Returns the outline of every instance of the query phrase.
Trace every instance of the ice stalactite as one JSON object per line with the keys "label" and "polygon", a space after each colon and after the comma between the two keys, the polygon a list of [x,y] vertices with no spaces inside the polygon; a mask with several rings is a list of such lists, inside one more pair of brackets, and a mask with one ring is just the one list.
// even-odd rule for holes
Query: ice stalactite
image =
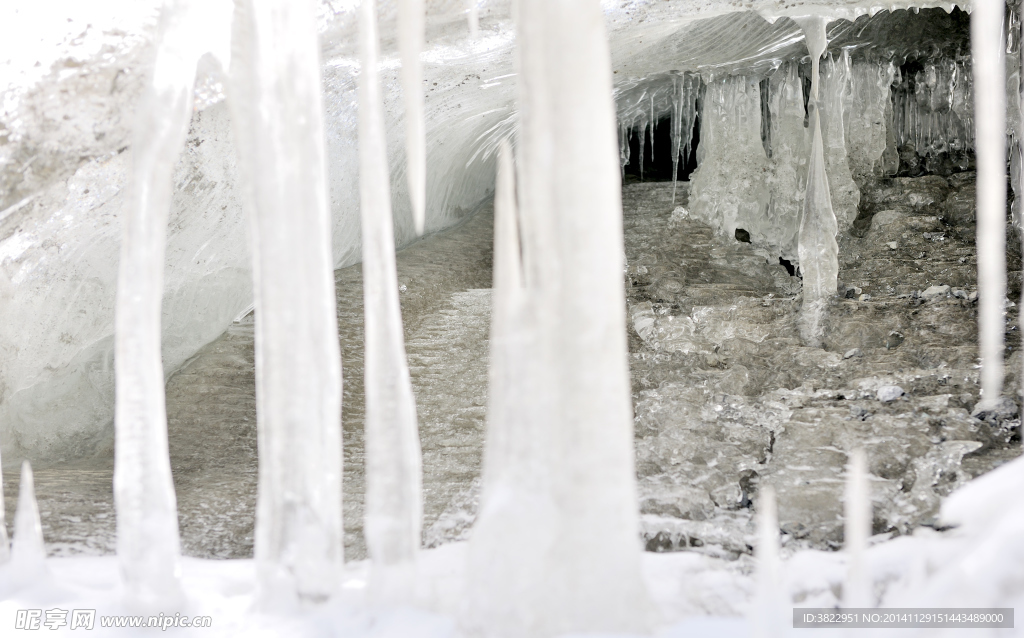
{"label": "ice stalactite", "polygon": [[847,562],[847,572],[843,587],[843,607],[848,608],[867,608],[875,606],[869,571],[865,556],[872,526],[872,509],[867,470],[866,456],[863,450],[857,449],[851,453],[847,469],[846,486],[844,497],[844,546]]}
{"label": "ice stalactite", "polygon": [[696,117],[696,101],[700,87],[700,75],[685,73],[673,79],[672,111],[671,128],[671,141],[673,168],[673,203],[675,202],[678,174],[678,169],[680,158],[685,162],[689,156],[693,129]]}
{"label": "ice stalactite", "polygon": [[1004,309],[1006,290],[1005,222],[1006,210],[1005,77],[1003,35],[1004,4],[995,0],[982,0],[973,5],[971,16],[971,44],[973,65],[975,142],[977,170],[977,229],[976,236],[978,260],[979,307],[979,347],[982,366],[981,375],[982,405],[993,405],[1001,397],[1004,374],[1002,357],[1004,346]]}
{"label": "ice stalactite", "polygon": [[399,4],[399,46],[402,63],[401,78],[405,110],[406,144],[406,166],[409,194],[415,230],[418,235],[423,235],[425,223],[426,176],[426,153],[423,76],[420,58],[424,41],[424,0],[402,0]]}
{"label": "ice stalactite", "polygon": [[13,540],[10,565],[17,578],[31,578],[44,573],[46,553],[39,510],[35,494],[32,469],[28,461],[23,461],[22,466],[18,503],[15,515]]}
{"label": "ice stalactite", "polygon": [[758,543],[756,549],[757,568],[754,600],[749,617],[753,637],[758,638],[779,638],[785,634],[789,619],[787,612],[792,605],[782,581],[782,568],[779,553],[779,528],[775,492],[771,486],[766,486],[760,490],[757,515]]}
{"label": "ice stalactite", "polygon": [[851,91],[851,68],[848,50],[844,50],[840,55],[830,55],[825,58],[821,75],[820,123],[822,131],[826,169],[834,214],[839,228],[848,229],[857,217],[860,191],[853,179],[847,156],[844,105],[849,102]]}
{"label": "ice stalactite", "polygon": [[690,212],[726,237],[732,237],[738,227],[747,230],[754,241],[764,241],[771,231],[767,213],[770,198],[767,181],[768,161],[761,139],[761,102],[759,81],[745,76],[708,77],[702,112],[700,139],[697,151],[699,165],[691,177]]}
{"label": "ice stalactite", "polygon": [[343,561],[341,506],[341,367],[331,250],[319,50],[312,2],[305,0],[241,0],[236,7],[230,94],[240,172],[250,215],[254,278],[257,411],[259,470],[254,551],[262,605],[282,606],[325,600],[334,593]]}
{"label": "ice stalactite", "polygon": [[557,511],[545,481],[552,460],[548,455],[543,407],[536,399],[543,389],[531,386],[543,372],[537,369],[540,357],[535,298],[525,286],[513,160],[507,143],[500,150],[495,191],[494,254],[487,421],[480,506],[470,539],[467,569],[466,603],[462,615],[462,625],[472,635],[505,637],[537,635],[541,618],[524,614],[524,610],[540,610],[545,605],[543,587],[536,586],[546,577],[545,567],[556,532]]}
{"label": "ice stalactite", "polygon": [[[525,281],[532,308],[536,309],[538,346],[530,370],[536,370],[527,399],[544,421],[535,427],[543,436],[536,449],[545,449],[539,478],[554,506],[549,527],[545,524],[544,556],[530,559],[524,569],[540,564],[543,576],[535,581],[530,606],[514,617],[505,616],[512,627],[491,626],[494,634],[548,636],[574,632],[640,632],[649,627],[652,607],[640,573],[639,517],[635,475],[622,274],[623,239],[620,184],[615,178],[617,156],[610,56],[604,18],[598,0],[521,0],[516,20],[520,77],[520,197]],[[505,551],[520,557],[537,546],[535,538],[511,538]]]}
{"label": "ice stalactite", "polygon": [[858,179],[874,175],[893,174],[898,167],[886,163],[883,158],[887,145],[888,123],[891,118],[891,87],[897,70],[893,61],[880,62],[865,60],[855,60],[850,67],[850,79],[851,89],[847,94],[843,105],[845,128],[847,159],[852,176]]}
{"label": "ice stalactite", "polygon": [[826,48],[825,18],[818,16],[796,19],[804,31],[812,63],[811,87],[808,104],[811,133],[811,143],[803,210],[798,237],[798,254],[802,274],[803,304],[800,320],[801,337],[807,346],[820,347],[824,329],[823,322],[828,305],[837,292],[838,274],[838,245],[835,238],[839,227],[834,213],[826,168],[819,111],[819,61]]}
{"label": "ice stalactite", "polygon": [[473,40],[478,37],[479,29],[479,13],[478,0],[467,0],[467,17],[470,36]]}
{"label": "ice stalactite", "polygon": [[897,146],[910,148],[923,158],[931,158],[943,153],[953,153],[966,169],[967,163],[966,152],[974,148],[972,89],[973,79],[966,60],[947,59],[929,60],[923,64],[923,69],[907,76],[900,76],[893,91],[894,125]]}
{"label": "ice stalactite", "polygon": [[0,565],[7,563],[10,559],[10,545],[6,526],[5,515],[3,486],[2,475],[2,463],[0,463]]}
{"label": "ice stalactite", "polygon": [[132,183],[124,222],[115,313],[115,459],[114,488],[117,517],[117,550],[124,590],[131,601],[144,607],[179,604],[183,596],[180,581],[180,544],[176,501],[169,458],[161,344],[161,320],[166,230],[172,195],[172,173],[186,136],[191,117],[196,66],[201,52],[191,34],[197,16],[190,2],[173,0],[164,5],[161,14],[156,59],[150,83],[137,110],[132,153]]}
{"label": "ice stalactite", "polygon": [[803,122],[805,118],[802,82],[798,72],[798,63],[789,62],[782,65],[769,79],[770,136],[772,153],[768,181],[770,192],[770,203],[768,209],[769,226],[765,230],[768,242],[778,248],[782,256],[792,261],[797,261],[798,253],[797,241],[803,207],[803,198],[806,187],[809,137]]}
{"label": "ice stalactite", "polygon": [[379,45],[375,2],[363,1],[360,8],[359,35],[362,72],[358,80],[360,179],[365,326],[366,466],[366,499],[365,530],[368,552],[373,562],[370,585],[371,597],[393,603],[412,603],[415,593],[416,563],[421,536],[422,514],[422,482],[421,455],[414,397],[407,362],[398,289],[383,103],[379,81]]}

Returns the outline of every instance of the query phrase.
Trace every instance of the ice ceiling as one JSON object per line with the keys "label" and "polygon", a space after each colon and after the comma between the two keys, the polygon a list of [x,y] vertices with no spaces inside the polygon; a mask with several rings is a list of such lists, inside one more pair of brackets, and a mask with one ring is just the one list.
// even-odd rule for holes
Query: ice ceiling
{"label": "ice ceiling", "polygon": [[[0,85],[6,85],[0,121],[0,443],[5,464],[27,457],[38,464],[109,452],[113,438],[113,308],[134,109],[150,67],[156,3],[69,2],[62,6],[21,3],[1,9]],[[828,15],[829,52],[879,66],[911,59],[964,59],[969,50],[966,15],[947,2],[873,4],[866,2],[801,2],[623,1],[605,1],[621,125],[635,125],[646,110],[655,121],[672,110],[670,101],[637,110],[640,99],[692,71],[710,77],[736,76],[759,82],[784,63],[808,59],[803,30],[790,16]],[[163,313],[163,364],[168,375],[252,306],[246,225],[235,185],[235,156],[223,91],[229,56],[231,2],[209,2],[206,30],[195,37],[211,51],[200,63],[194,113],[186,147],[176,168],[167,248]],[[479,2],[479,35],[471,39],[463,0],[428,1],[424,80],[427,114],[427,233],[446,228],[467,217],[493,189],[497,143],[516,129],[514,35],[510,2]],[[325,1],[319,7],[335,267],[360,260],[356,84],[358,69],[354,2]],[[404,178],[404,142],[394,2],[381,2],[380,17],[384,58],[383,82],[397,243],[404,246],[415,238]],[[786,254],[786,238],[765,231],[765,240]]]}

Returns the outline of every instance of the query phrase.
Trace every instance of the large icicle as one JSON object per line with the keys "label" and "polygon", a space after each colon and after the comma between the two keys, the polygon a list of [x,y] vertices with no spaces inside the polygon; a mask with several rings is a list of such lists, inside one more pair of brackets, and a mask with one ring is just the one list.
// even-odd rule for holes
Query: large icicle
{"label": "large icicle", "polygon": [[29,579],[42,573],[45,569],[46,552],[42,532],[40,515],[34,489],[33,473],[29,461],[23,461],[17,508],[15,515],[13,543],[11,551],[11,566],[16,578]]}
{"label": "large icicle", "polygon": [[727,237],[732,238],[737,228],[746,229],[755,241],[763,241],[772,230],[768,221],[769,190],[766,179],[768,163],[761,137],[761,102],[759,80],[742,76],[709,77],[705,94],[698,151],[699,165],[691,177],[690,210],[697,217]]}
{"label": "large icicle", "polygon": [[311,0],[239,0],[236,11],[231,99],[240,170],[251,215],[256,329],[257,424],[260,461],[254,549],[262,603],[280,605],[323,600],[334,592],[343,563],[341,504],[341,368],[331,250],[319,50]]}
{"label": "large icicle", "polygon": [[7,563],[10,559],[10,544],[5,521],[5,508],[3,507],[4,499],[2,473],[2,463],[0,463],[0,565]]}
{"label": "large icicle", "polygon": [[765,486],[760,493],[757,516],[758,542],[756,549],[757,568],[755,598],[749,617],[754,638],[779,638],[785,634],[787,625],[790,620],[787,613],[791,607],[781,576],[781,561],[779,555],[779,530],[775,492],[771,486]]}
{"label": "large icicle", "polygon": [[874,607],[872,588],[865,555],[872,524],[871,501],[868,482],[866,457],[863,450],[857,449],[851,453],[847,473],[844,506],[844,545],[847,561],[847,573],[843,589],[843,607],[848,608],[865,608]]}
{"label": "large icicle", "polygon": [[499,636],[537,635],[541,633],[539,610],[545,605],[543,588],[537,586],[546,576],[545,565],[555,533],[557,511],[546,485],[548,462],[544,413],[535,399],[542,390],[531,385],[540,377],[536,309],[525,288],[513,164],[509,146],[503,143],[499,153],[495,197],[493,286],[486,441],[483,468],[483,485],[479,511],[470,539],[465,606],[461,622],[470,635]]}
{"label": "large icicle", "polygon": [[[577,632],[640,632],[649,625],[651,605],[640,572],[639,518],[634,466],[632,422],[623,308],[621,195],[617,169],[611,66],[604,18],[598,0],[520,0],[516,19],[520,76],[520,162],[523,253],[528,294],[537,313],[539,345],[529,400],[545,422],[538,427],[548,462],[538,480],[545,482],[554,506],[553,534],[542,540],[548,549],[539,560],[544,576],[534,582],[530,608],[510,620],[512,627],[493,627],[494,634],[540,636]],[[521,557],[538,546],[534,539],[512,539],[506,551]],[[539,562],[533,557],[524,570]]]}
{"label": "large icicle", "polygon": [[802,83],[796,62],[789,62],[780,67],[769,79],[769,102],[772,153],[771,168],[768,178],[770,193],[770,204],[768,210],[768,227],[764,229],[768,243],[777,247],[783,257],[795,262],[798,256],[797,241],[802,213],[807,173],[809,137],[804,124],[805,115]]}
{"label": "large icicle", "polygon": [[977,197],[977,241],[979,298],[979,347],[982,365],[981,378],[982,405],[993,405],[1001,397],[1004,373],[1002,357],[1004,346],[1004,307],[1006,290],[1005,253],[1006,190],[1005,105],[1005,78],[1003,34],[1004,3],[996,0],[980,0],[972,5],[971,22],[971,39],[974,91],[974,121],[976,129]]}
{"label": "large icicle", "polygon": [[800,320],[801,337],[808,346],[820,346],[824,330],[823,321],[830,299],[836,295],[838,279],[838,246],[836,240],[838,228],[833,208],[826,169],[819,112],[819,62],[827,43],[825,31],[826,19],[819,16],[796,19],[804,31],[812,61],[811,91],[808,102],[811,131],[811,143],[806,190],[798,240],[798,252],[803,281],[803,304]]}
{"label": "large icicle", "polygon": [[880,63],[867,60],[857,60],[851,64],[851,89],[843,106],[846,125],[845,129],[847,158],[852,175],[857,179],[883,173],[883,157],[887,144],[887,121],[890,116],[891,104],[890,89],[895,75],[896,67],[892,61]]}
{"label": "large icicle", "polygon": [[406,144],[406,169],[410,201],[416,234],[423,235],[425,223],[426,174],[426,154],[423,81],[420,57],[424,40],[424,0],[401,0],[399,6],[399,45],[402,63],[401,77],[405,110]]}
{"label": "large icicle", "polygon": [[844,105],[849,101],[851,69],[849,52],[845,50],[838,56],[830,55],[826,57],[821,74],[820,122],[822,133],[826,171],[828,179],[833,211],[837,219],[838,227],[845,229],[850,227],[857,216],[860,192],[853,178],[847,158]]}
{"label": "large icicle", "polygon": [[115,460],[114,487],[117,518],[117,550],[125,593],[133,602],[147,607],[177,605],[182,597],[179,560],[180,548],[176,503],[168,450],[163,368],[161,354],[161,316],[166,228],[172,193],[172,172],[185,138],[192,113],[194,76],[200,52],[191,33],[195,25],[193,9],[187,1],[171,1],[162,8],[156,60],[151,81],[138,108],[132,152],[133,180],[124,222],[115,313]]}
{"label": "large icicle", "polygon": [[362,71],[358,81],[361,220],[365,318],[366,484],[365,534],[368,551],[373,562],[370,585],[372,597],[396,603],[411,603],[415,593],[416,564],[422,523],[421,456],[414,399],[406,356],[398,291],[383,104],[379,83],[377,18],[374,1],[363,1],[360,8],[359,39]]}

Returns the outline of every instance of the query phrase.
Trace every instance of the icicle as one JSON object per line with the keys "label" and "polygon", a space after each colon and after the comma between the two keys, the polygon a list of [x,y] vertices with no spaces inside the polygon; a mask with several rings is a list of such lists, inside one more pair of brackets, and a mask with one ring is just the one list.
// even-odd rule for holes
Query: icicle
{"label": "icicle", "polygon": [[1005,111],[1005,71],[1002,24],[1005,4],[993,0],[981,0],[972,5],[971,22],[971,38],[974,90],[974,120],[976,128],[977,196],[977,239],[979,302],[979,347],[982,365],[981,380],[982,405],[992,405],[1000,399],[1003,384],[1004,310],[1006,287],[1005,252],[1006,184]]}
{"label": "icicle", "polygon": [[767,214],[769,195],[767,179],[768,162],[761,139],[761,101],[759,80],[742,76],[709,77],[704,101],[699,148],[700,165],[691,177],[690,212],[727,238],[733,238],[737,227],[747,230],[756,241],[762,241],[770,229]]}
{"label": "icicle", "polygon": [[[529,409],[543,419],[537,426],[545,452],[539,479],[555,508],[539,539],[511,539],[505,551],[519,557],[540,545],[548,549],[524,567],[524,571],[539,563],[544,577],[534,580],[528,608],[505,604],[519,613],[505,615],[513,627],[490,626],[493,634],[543,637],[568,633],[639,633],[649,628],[651,605],[640,572],[639,518],[635,476],[622,275],[623,244],[620,183],[615,180],[616,162],[610,59],[605,23],[598,0],[519,0],[516,22],[520,73],[519,98],[521,118],[519,145],[524,272],[531,306],[537,314],[538,348],[532,354]],[[577,313],[580,303],[589,310]]]}
{"label": "icicle", "polygon": [[673,168],[672,180],[673,184],[673,189],[672,204],[675,205],[677,185],[679,157],[681,152],[682,120],[682,99],[681,90],[679,86],[679,79],[674,77],[671,98],[672,109],[670,134],[671,138],[671,149]]}
{"label": "icicle", "polygon": [[261,605],[286,607],[298,602],[319,602],[334,594],[343,562],[341,506],[341,373],[333,270],[319,51],[313,7],[309,0],[239,0],[236,8],[230,102],[244,196],[251,220],[256,329],[257,430],[259,439],[259,475],[254,550]]}
{"label": "icicle", "polygon": [[826,171],[819,110],[819,60],[826,47],[825,18],[814,16],[797,20],[804,31],[812,61],[811,92],[808,102],[811,130],[811,148],[804,205],[798,239],[798,252],[803,281],[803,305],[800,321],[801,337],[808,346],[820,347],[824,329],[823,321],[830,299],[836,294],[838,278],[838,246],[836,240],[838,228]]}
{"label": "icicle", "polygon": [[478,37],[479,27],[479,15],[478,0],[467,0],[468,4],[467,15],[470,34],[470,38],[475,39]]}
{"label": "icicle", "polygon": [[860,178],[881,173],[884,153],[887,145],[887,107],[891,108],[890,90],[896,66],[891,62],[884,63],[862,60],[853,63],[851,67],[851,90],[847,93],[843,109],[846,124],[845,131],[849,166],[852,174]]}
{"label": "icicle", "polygon": [[2,474],[2,463],[0,463],[0,565],[7,563],[10,559],[10,545],[6,527],[4,501]]}
{"label": "icicle", "polygon": [[547,418],[535,399],[544,391],[531,385],[544,375],[537,368],[539,357],[536,310],[525,286],[519,221],[515,195],[514,166],[507,142],[500,149],[495,193],[494,257],[487,424],[480,506],[470,541],[467,568],[467,601],[460,621],[469,635],[498,636],[542,636],[541,618],[522,611],[540,609],[545,605],[543,586],[551,543],[555,536],[558,512],[548,490],[549,446],[545,445]]}
{"label": "icicle", "polygon": [[114,488],[117,519],[117,551],[125,591],[134,604],[145,606],[175,606],[181,601],[178,519],[168,451],[164,387],[165,379],[161,356],[161,316],[166,228],[172,193],[172,172],[190,124],[196,66],[201,53],[193,36],[196,16],[190,3],[170,1],[161,10],[158,45],[152,78],[138,107],[132,152],[132,184],[124,222],[115,313],[115,459]]}
{"label": "icicle", "polygon": [[652,159],[653,163],[655,160],[654,139],[657,121],[655,113],[654,102],[654,97],[650,96],[650,120],[651,124],[650,129],[650,144]]}
{"label": "icicle", "polygon": [[639,139],[639,168],[641,181],[643,181],[644,175],[644,163],[646,152],[646,147],[648,123],[646,116],[641,122],[637,135]]}
{"label": "icicle", "polygon": [[23,461],[17,508],[15,515],[13,544],[11,550],[11,566],[21,577],[30,577],[44,571],[46,554],[39,511],[34,490],[33,475],[29,461]]}
{"label": "icicle", "polygon": [[424,40],[424,0],[401,0],[399,7],[399,44],[402,63],[401,76],[405,109],[406,147],[406,165],[409,193],[416,235],[423,235],[425,222],[426,172],[426,159],[423,82],[420,58]]}
{"label": "icicle", "polygon": [[853,179],[847,156],[846,146],[844,102],[849,101],[851,69],[848,49],[844,50],[840,57],[830,55],[826,58],[822,75],[822,96],[820,114],[826,167],[833,209],[839,227],[845,229],[850,227],[857,216],[860,197],[860,191]]}
{"label": "icicle", "polygon": [[363,2],[360,11],[360,48],[362,72],[358,82],[360,179],[365,320],[366,484],[365,534],[368,551],[373,562],[370,583],[372,597],[394,603],[411,603],[415,593],[415,573],[422,521],[421,456],[415,406],[405,350],[397,280],[383,104],[379,83],[379,46],[375,2]]}
{"label": "icicle", "polygon": [[779,555],[779,529],[775,493],[771,486],[765,486],[761,491],[757,510],[758,542],[756,549],[757,570],[755,599],[750,619],[754,638],[778,638],[784,635],[789,618],[787,613],[792,606],[781,579],[781,563]]}
{"label": "icicle", "polygon": [[790,62],[780,67],[769,79],[769,104],[772,147],[771,170],[769,175],[770,199],[768,210],[768,226],[765,230],[766,239],[769,244],[777,246],[782,256],[794,262],[798,261],[798,236],[806,188],[807,166],[808,133],[804,125],[804,114],[803,85],[798,73],[798,63]]}
{"label": "icicle", "polygon": [[856,449],[850,455],[850,462],[847,469],[846,489],[844,503],[844,545],[847,561],[847,573],[843,589],[843,608],[867,608],[874,607],[871,580],[865,556],[872,523],[871,500],[868,483],[866,459],[863,449]]}

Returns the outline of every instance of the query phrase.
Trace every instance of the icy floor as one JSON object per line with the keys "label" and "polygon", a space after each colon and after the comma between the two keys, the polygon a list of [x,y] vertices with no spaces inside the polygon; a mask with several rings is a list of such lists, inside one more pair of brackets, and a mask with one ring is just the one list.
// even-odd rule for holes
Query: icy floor
{"label": "icy floor", "polygon": [[[685,214],[686,188],[682,183],[674,211],[669,183],[634,184],[624,188],[628,307],[644,543],[653,551],[684,549],[729,560],[749,556],[753,530],[750,505],[760,481],[770,480],[779,492],[781,523],[789,550],[836,547],[840,539],[841,473],[849,448],[865,445],[871,460],[877,531],[933,525],[939,499],[967,480],[1019,454],[1018,420],[986,424],[968,416],[977,398],[975,309],[969,297],[975,280],[971,173],[950,177],[901,178],[867,186],[856,236],[842,238],[840,278],[850,291],[832,306],[825,350],[801,347],[794,326],[800,282],[754,245],[720,238]],[[397,256],[407,347],[420,420],[425,472],[425,545],[466,539],[475,513],[484,416],[492,218],[487,206],[464,224],[415,244]],[[167,403],[183,545],[187,555],[208,558],[251,557],[257,464],[251,316],[199,352],[168,382]],[[114,541],[110,461],[37,469],[36,479],[45,535],[51,555],[112,553]],[[346,553],[350,561],[366,557],[362,537],[362,293],[358,266],[336,272],[345,385],[344,408]],[[1016,312],[1008,313],[1009,389],[1016,383]],[[889,403],[877,400],[879,388],[898,385],[906,394]],[[7,512],[13,515],[17,476],[6,473]]]}

